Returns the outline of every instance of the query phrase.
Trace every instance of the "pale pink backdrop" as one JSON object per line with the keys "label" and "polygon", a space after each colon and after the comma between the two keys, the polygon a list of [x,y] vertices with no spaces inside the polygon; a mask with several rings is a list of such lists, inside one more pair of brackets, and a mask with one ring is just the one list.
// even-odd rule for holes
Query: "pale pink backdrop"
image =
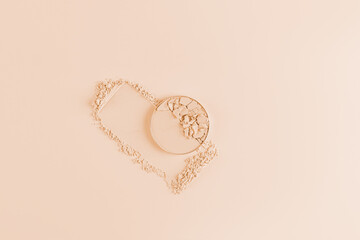
{"label": "pale pink backdrop", "polygon": [[[96,240],[100,239],[199,240],[237,239],[256,240],[355,240],[360,239],[360,70],[360,1],[356,0],[232,0],[153,1],[91,0],[47,0],[19,1],[1,0],[0,5],[0,147],[0,240]],[[89,106],[97,80],[119,77],[140,82],[159,97],[182,94],[196,98],[205,106],[211,117],[212,139],[219,145],[220,155],[183,194],[174,197],[158,178],[141,171],[116,150],[115,146],[92,123]]]}

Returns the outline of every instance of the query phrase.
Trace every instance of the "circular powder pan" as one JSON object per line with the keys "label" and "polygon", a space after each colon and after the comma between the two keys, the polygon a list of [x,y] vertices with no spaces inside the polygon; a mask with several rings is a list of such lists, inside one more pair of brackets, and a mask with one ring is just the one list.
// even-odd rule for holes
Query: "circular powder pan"
{"label": "circular powder pan", "polygon": [[151,133],[154,140],[165,152],[176,154],[184,154],[192,152],[201,146],[207,137],[209,130],[209,121],[208,114],[200,103],[190,97],[182,96],[173,96],[162,101],[153,112],[151,120]]}

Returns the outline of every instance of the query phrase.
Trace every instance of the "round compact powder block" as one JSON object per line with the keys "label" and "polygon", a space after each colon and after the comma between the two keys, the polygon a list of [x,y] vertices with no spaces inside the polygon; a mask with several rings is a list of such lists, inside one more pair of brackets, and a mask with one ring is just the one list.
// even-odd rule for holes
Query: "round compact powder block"
{"label": "round compact powder block", "polygon": [[160,148],[169,153],[178,154],[184,154],[192,152],[198,149],[208,136],[209,128],[209,121],[208,114],[200,103],[190,97],[182,96],[174,96],[166,99],[161,102],[154,111],[151,118],[151,135]]}

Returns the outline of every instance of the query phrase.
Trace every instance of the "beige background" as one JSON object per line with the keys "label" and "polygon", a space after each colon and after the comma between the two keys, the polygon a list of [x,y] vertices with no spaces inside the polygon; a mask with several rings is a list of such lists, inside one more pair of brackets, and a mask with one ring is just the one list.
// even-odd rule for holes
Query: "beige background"
{"label": "beige background", "polygon": [[[8,240],[139,239],[164,239],[185,240],[200,239],[293,240],[298,239],[317,240],[360,239],[360,147],[360,106],[360,2],[356,0],[316,0],[174,1],[168,0],[118,1],[66,1],[1,1],[0,5],[0,124],[0,239]],[[171,195],[159,178],[144,173],[125,159],[92,123],[89,105],[96,81],[119,77],[140,82],[159,97],[182,94],[194,97],[204,104],[211,116],[213,127],[212,137],[221,150],[220,155],[182,195]]]}

